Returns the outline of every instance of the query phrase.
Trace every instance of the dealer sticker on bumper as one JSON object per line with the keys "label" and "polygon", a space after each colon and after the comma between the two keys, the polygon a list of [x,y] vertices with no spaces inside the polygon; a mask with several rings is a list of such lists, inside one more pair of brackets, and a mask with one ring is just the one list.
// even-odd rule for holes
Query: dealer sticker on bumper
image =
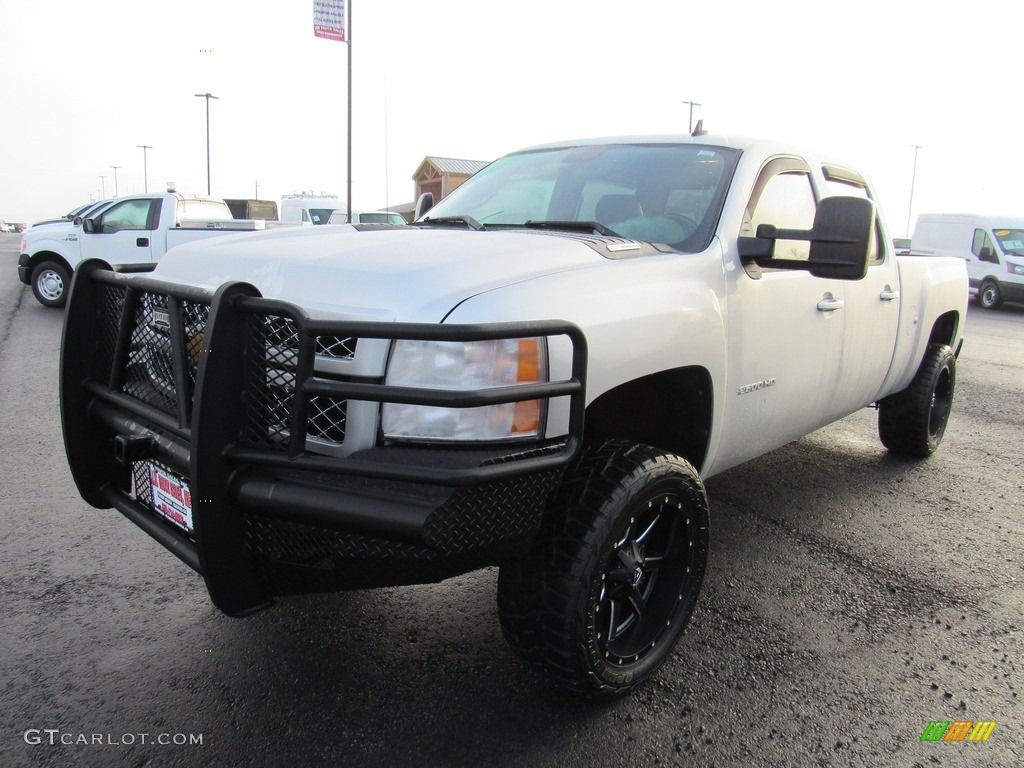
{"label": "dealer sticker on bumper", "polygon": [[156,464],[150,464],[150,475],[152,495],[152,506],[153,510],[177,526],[189,533],[193,533],[192,510],[190,489],[184,480],[168,472]]}

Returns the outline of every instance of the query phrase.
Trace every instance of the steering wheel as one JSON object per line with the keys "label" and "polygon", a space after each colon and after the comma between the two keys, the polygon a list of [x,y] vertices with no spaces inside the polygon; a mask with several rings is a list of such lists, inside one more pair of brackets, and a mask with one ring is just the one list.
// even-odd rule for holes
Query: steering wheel
{"label": "steering wheel", "polygon": [[698,227],[698,223],[690,217],[683,214],[666,212],[660,215],[677,223],[684,228],[685,234],[684,239],[694,233]]}

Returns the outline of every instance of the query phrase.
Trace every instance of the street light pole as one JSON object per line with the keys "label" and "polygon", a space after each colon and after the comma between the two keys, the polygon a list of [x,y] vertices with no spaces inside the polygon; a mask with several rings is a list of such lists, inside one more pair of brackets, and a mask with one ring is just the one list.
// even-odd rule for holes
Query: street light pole
{"label": "street light pole", "polygon": [[144,163],[144,192],[148,194],[148,181],[147,158],[147,150],[153,147],[147,145],[137,145],[137,147],[143,149]]}
{"label": "street light pole", "polygon": [[102,199],[106,199],[105,188],[105,180],[106,176],[100,174],[99,178],[101,179]]}
{"label": "street light pole", "polygon": [[115,194],[115,198],[118,197],[117,172],[117,170],[121,167],[112,165],[111,167],[114,171]]}
{"label": "street light pole", "polygon": [[689,101],[685,101],[685,100],[680,103],[689,105],[689,123],[688,132],[692,134],[693,128],[693,109],[696,105],[697,107],[704,106],[700,103]]}
{"label": "street light pole", "polygon": [[207,191],[208,197],[211,193],[210,172],[210,152],[209,109],[209,103],[210,99],[217,99],[219,98],[208,92],[201,94],[195,94],[196,97],[206,98],[206,143],[207,165]]}
{"label": "street light pole", "polygon": [[910,191],[910,199],[908,207],[907,225],[905,230],[907,238],[911,236],[911,232],[910,227],[914,189],[916,177],[916,169],[918,152],[922,145],[910,145],[915,149],[912,175],[912,179]]}

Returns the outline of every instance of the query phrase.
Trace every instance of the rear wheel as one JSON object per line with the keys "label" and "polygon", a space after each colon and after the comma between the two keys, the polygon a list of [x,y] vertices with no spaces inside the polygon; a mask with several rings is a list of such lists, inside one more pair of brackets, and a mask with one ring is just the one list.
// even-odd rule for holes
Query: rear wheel
{"label": "rear wheel", "polygon": [[61,307],[65,305],[70,282],[68,271],[59,262],[47,261],[39,264],[32,272],[31,283],[34,296],[43,305],[49,307]]}
{"label": "rear wheel", "polygon": [[983,308],[990,309],[996,309],[1002,302],[1000,289],[997,283],[992,280],[986,280],[980,287],[978,297],[979,303]]}
{"label": "rear wheel", "polygon": [[708,509],[705,491],[696,470],[682,458],[647,446],[610,442],[588,449],[556,498],[551,525],[537,552],[499,575],[499,601],[505,633],[516,650],[531,661],[542,665],[560,687],[595,698],[622,695],[650,678],[670,656],[693,611],[703,579],[708,549]]}
{"label": "rear wheel", "polygon": [[882,442],[893,453],[925,458],[937,449],[942,439],[950,416],[955,386],[956,358],[949,346],[936,344],[930,347],[916,375],[907,389],[879,402],[879,435]]}

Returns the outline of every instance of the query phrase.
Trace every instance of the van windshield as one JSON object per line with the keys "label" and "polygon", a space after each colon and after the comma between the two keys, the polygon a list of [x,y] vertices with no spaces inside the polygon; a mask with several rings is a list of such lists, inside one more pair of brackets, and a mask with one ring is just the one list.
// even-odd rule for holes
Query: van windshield
{"label": "van windshield", "polygon": [[591,229],[642,241],[669,244],[679,250],[696,253],[706,248],[714,232],[739,152],[733,149],[695,144],[621,144],[586,145],[519,152],[499,159],[471,177],[428,212],[421,223],[450,222],[466,217],[485,229],[507,228],[548,222],[552,230],[573,223],[601,225]]}
{"label": "van windshield", "polygon": [[310,208],[309,213],[310,219],[314,225],[318,225],[327,224],[330,218],[332,212],[337,209],[325,208]]}
{"label": "van windshield", "polygon": [[1004,253],[1024,256],[1024,230],[1015,228],[1010,228],[998,229],[993,229],[993,233]]}

